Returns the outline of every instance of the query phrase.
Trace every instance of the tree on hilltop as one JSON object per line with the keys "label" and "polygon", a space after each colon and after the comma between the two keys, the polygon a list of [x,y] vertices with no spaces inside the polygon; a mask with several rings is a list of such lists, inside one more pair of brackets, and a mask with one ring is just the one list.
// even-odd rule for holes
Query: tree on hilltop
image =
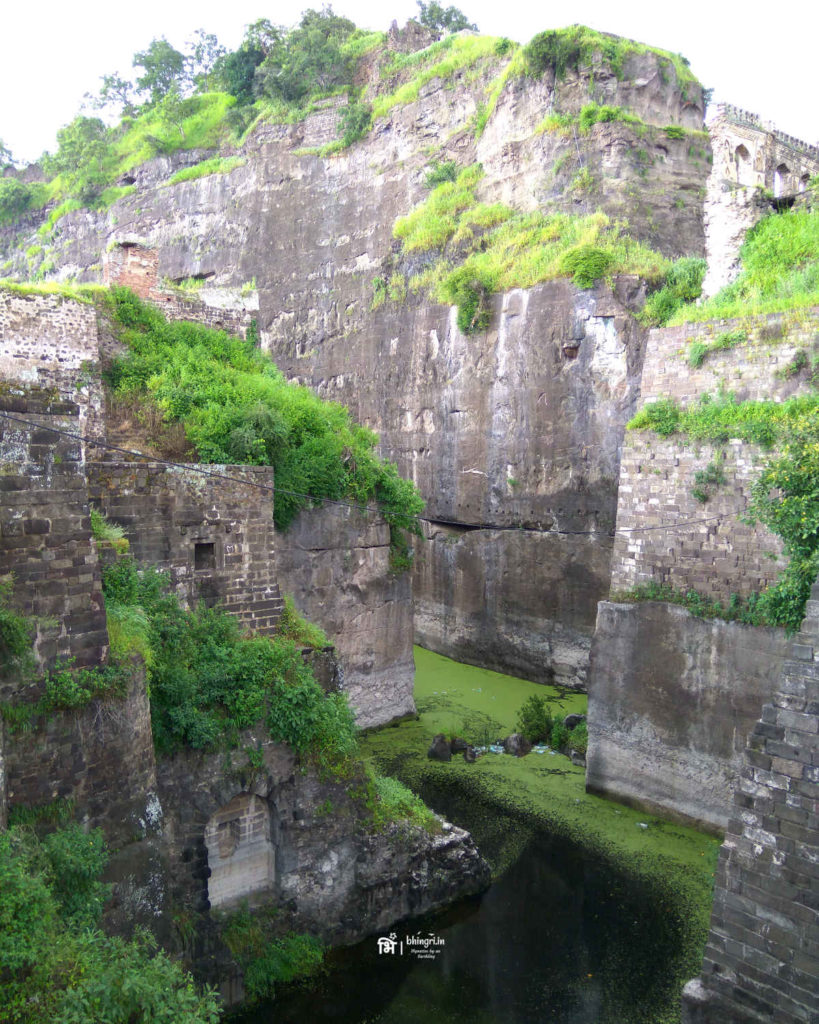
{"label": "tree on hilltop", "polygon": [[449,34],[466,29],[473,31],[478,31],[478,25],[469,22],[467,16],[460,10],[453,6],[445,8],[434,0],[427,3],[417,0],[420,13],[420,23],[435,33],[437,38],[441,38],[445,34]]}

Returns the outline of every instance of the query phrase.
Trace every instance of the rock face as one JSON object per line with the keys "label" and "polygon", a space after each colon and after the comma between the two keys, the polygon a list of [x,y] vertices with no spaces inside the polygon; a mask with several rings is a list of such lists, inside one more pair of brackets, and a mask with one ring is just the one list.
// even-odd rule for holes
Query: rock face
{"label": "rock face", "polygon": [[262,770],[242,769],[240,762],[226,774],[222,755],[179,754],[158,765],[159,794],[164,814],[162,834],[169,861],[168,896],[193,908],[235,909],[245,897],[254,905],[271,902],[285,910],[294,927],[307,930],[334,944],[354,941],[407,917],[439,908],[458,896],[479,892],[487,886],[490,873],[467,832],[445,823],[437,835],[402,823],[374,832],[364,803],[352,797],[350,781],[320,779],[315,769],[301,770],[289,748],[249,733],[245,741],[263,754]]}
{"label": "rock face", "polygon": [[357,724],[363,728],[382,724],[415,712],[413,696],[414,671],[411,579],[408,573],[397,574],[390,572],[389,527],[378,517],[337,505],[303,511],[287,532],[277,535],[277,565],[280,590],[293,597],[296,607],[311,621],[320,623],[337,650],[343,673],[342,687],[356,713]]}
{"label": "rock face", "polygon": [[[671,256],[703,252],[702,195],[709,163],[700,86],[681,87],[669,60],[649,52],[630,56],[617,76],[601,61],[557,80],[549,71],[539,80],[504,73],[511,56],[494,53],[445,80],[434,78],[422,86],[417,99],[378,119],[367,139],[329,159],[303,151],[333,140],[338,115],[329,107],[295,125],[259,125],[243,149],[247,162],[231,172],[167,186],[167,177],[190,155],[155,160],[134,174],[135,192],[104,213],[75,212],[62,219],[52,254],[58,274],[75,273],[81,280],[116,279],[123,245],[154,252],[156,274],[173,281],[197,275],[224,289],[257,283],[257,321],[262,345],[288,375],[349,406],[354,417],[380,431],[383,453],[417,482],[428,504],[427,541],[416,546],[416,638],[441,653],[541,680],[583,686],[597,600],[607,591],[621,431],[634,403],[644,335],[628,314],[643,298],[634,281],[582,292],[563,280],[496,298],[489,332],[465,339],[455,328],[453,311],[411,294],[373,309],[373,278],[399,272],[405,282],[424,265],[424,258],[400,259],[394,249],[392,223],[429,195],[424,182],[431,158],[484,166],[478,199],[511,203],[518,209],[586,213],[601,209],[612,217],[628,219],[632,235]],[[609,120],[579,134],[542,130],[546,114],[575,115],[592,101],[631,110],[643,123]],[[497,103],[479,139],[474,138],[473,119],[491,83],[498,87]],[[377,79],[377,61],[370,62],[370,88]],[[11,257],[24,273],[23,251]],[[572,184],[582,168],[583,188]]]}
{"label": "rock face", "polygon": [[763,703],[771,699],[787,647],[783,631],[696,618],[679,606],[656,602],[629,604],[600,602],[591,658],[586,788],[718,830],[726,828],[747,739]]}

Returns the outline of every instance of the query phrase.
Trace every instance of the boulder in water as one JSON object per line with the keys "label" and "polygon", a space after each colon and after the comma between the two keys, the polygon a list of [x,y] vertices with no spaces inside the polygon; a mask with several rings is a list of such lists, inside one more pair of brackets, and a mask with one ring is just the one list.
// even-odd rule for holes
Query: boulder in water
{"label": "boulder in water", "polygon": [[427,754],[429,759],[445,762],[451,761],[451,752],[450,745],[444,734],[436,734],[433,739],[428,749]]}

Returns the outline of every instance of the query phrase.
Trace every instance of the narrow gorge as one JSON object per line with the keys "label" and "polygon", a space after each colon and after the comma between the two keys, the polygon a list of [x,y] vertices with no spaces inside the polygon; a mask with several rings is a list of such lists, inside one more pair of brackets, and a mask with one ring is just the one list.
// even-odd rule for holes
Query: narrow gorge
{"label": "narrow gorge", "polygon": [[[156,105],[122,121],[91,201],[37,165],[3,174],[29,197],[0,219],[0,841],[25,864],[46,857],[56,823],[101,830],[110,851],[105,929],[137,944],[144,930],[229,1006],[277,1020],[273,983],[311,972],[313,948],[370,943],[307,993],[285,993],[281,1019],[331,1019],[335,984],[347,1019],[403,1019],[439,985],[441,1014],[453,990],[396,967],[376,1001],[362,993],[376,943],[416,927],[461,943],[478,964],[505,956],[491,929],[516,929],[497,892],[570,889],[577,914],[559,918],[582,975],[538,966],[560,1012],[474,995],[476,1019],[733,1024],[816,1021],[819,987],[819,674],[819,515],[814,494],[819,348],[819,150],[727,104],[705,123],[707,93],[681,56],[580,27],[538,35],[525,47],[465,30],[440,38],[415,21],[386,33],[349,33],[350,83],[278,108],[220,86],[188,96],[187,142],[162,143]],[[525,705],[546,707],[564,733],[520,758],[491,753],[507,735],[526,731]],[[442,973],[470,977],[466,954],[446,949]],[[36,1002],[24,983],[8,1021],[24,1020]],[[455,753],[442,764],[426,756],[434,735]],[[567,714],[588,729],[588,747],[563,727]],[[632,948],[613,944],[625,914]],[[40,852],[14,845],[29,827]],[[451,919],[428,916],[464,898]],[[39,953],[15,969],[28,980]],[[536,914],[565,913],[558,900]]]}

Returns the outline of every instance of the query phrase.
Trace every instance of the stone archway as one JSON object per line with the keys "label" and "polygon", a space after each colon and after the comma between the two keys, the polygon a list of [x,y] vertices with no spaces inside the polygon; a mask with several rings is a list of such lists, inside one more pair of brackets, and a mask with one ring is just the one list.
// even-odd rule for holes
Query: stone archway
{"label": "stone archway", "polygon": [[741,144],[736,148],[734,155],[734,161],[737,183],[741,185],[751,185],[753,182],[753,167],[750,153],[745,145]]}
{"label": "stone archway", "polygon": [[275,887],[275,848],[272,840],[271,809],[267,799],[243,791],[212,815],[206,825],[204,835],[210,873],[208,884],[208,897],[211,907],[229,905],[258,894],[271,894]]}
{"label": "stone archway", "polygon": [[786,194],[789,190],[790,169],[785,163],[781,163],[776,169],[774,173],[774,196],[778,198]]}

